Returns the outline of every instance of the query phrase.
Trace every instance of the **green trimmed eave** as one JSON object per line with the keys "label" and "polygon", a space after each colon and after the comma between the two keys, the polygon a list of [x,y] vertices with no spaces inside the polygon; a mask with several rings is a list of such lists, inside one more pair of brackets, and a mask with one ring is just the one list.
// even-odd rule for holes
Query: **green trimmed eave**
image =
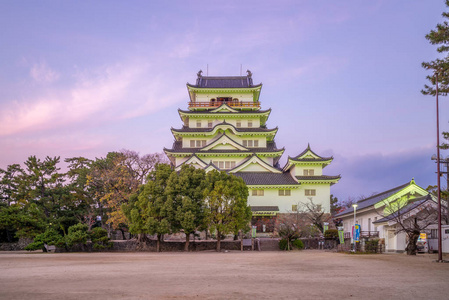
{"label": "green trimmed eave", "polygon": [[406,187],[392,195],[382,200],[375,204],[374,205],[374,209],[378,209],[384,206],[389,205],[393,202],[398,201],[408,201],[408,198],[413,199],[418,197],[427,195],[429,193],[424,189],[415,184],[414,180],[412,179],[411,183]]}
{"label": "green trimmed eave", "polygon": [[250,189],[298,189],[302,187],[298,184],[294,185],[248,185],[246,186]]}
{"label": "green trimmed eave", "polygon": [[280,212],[278,211],[252,211],[252,216],[255,217],[266,217],[275,216]]}
{"label": "green trimmed eave", "polygon": [[272,141],[277,133],[278,129],[277,127],[269,131],[251,132],[247,132],[237,131],[233,125],[229,124],[217,124],[211,131],[199,132],[198,131],[194,132],[183,132],[182,130],[178,130],[171,128],[172,134],[179,140],[177,137],[204,137],[213,136],[219,133],[218,131],[222,130],[222,133],[226,133],[228,131],[233,134],[240,137],[262,137],[260,138],[266,137],[268,141]]}
{"label": "green trimmed eave", "polygon": [[205,119],[215,119],[218,117],[223,117],[224,119],[229,118],[239,119],[252,118],[259,117],[260,119],[261,126],[265,126],[271,112],[271,108],[262,112],[248,113],[243,112],[237,113],[227,112],[229,113],[199,113],[195,111],[188,111],[188,112],[178,109],[178,113],[183,123],[184,123],[186,118],[200,119],[204,120]]}
{"label": "green trimmed eave", "polygon": [[320,179],[316,180],[298,180],[299,183],[304,184],[328,184],[333,185],[339,182],[339,179]]}
{"label": "green trimmed eave", "polygon": [[283,170],[285,171],[289,170],[292,166],[297,165],[304,167],[321,165],[323,169],[332,162],[332,159],[328,160],[307,161],[299,161],[293,160],[289,157],[287,164],[284,166]]}
{"label": "green trimmed eave", "polygon": [[169,150],[164,148],[163,150],[169,160],[172,164],[175,164],[176,160],[174,156],[168,151],[166,150]]}

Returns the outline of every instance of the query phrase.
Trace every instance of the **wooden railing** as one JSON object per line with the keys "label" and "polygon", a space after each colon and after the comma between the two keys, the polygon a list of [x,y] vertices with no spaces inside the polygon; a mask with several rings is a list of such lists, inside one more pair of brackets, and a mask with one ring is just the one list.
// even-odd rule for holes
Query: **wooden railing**
{"label": "wooden railing", "polygon": [[361,237],[379,237],[379,232],[377,231],[361,231]]}
{"label": "wooden railing", "polygon": [[251,102],[231,101],[226,102],[218,101],[209,102],[189,102],[189,107],[207,108],[214,107],[218,107],[225,103],[229,106],[231,107],[242,108],[260,108],[260,102]]}
{"label": "wooden railing", "polygon": [[[361,237],[379,237],[379,232],[377,231],[361,231]],[[345,232],[344,234],[344,238],[351,238],[351,232]]]}

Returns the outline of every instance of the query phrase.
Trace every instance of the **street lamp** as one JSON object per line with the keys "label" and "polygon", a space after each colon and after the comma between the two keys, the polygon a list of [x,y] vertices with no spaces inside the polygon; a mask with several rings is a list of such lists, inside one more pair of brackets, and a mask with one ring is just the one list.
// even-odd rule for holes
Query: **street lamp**
{"label": "street lamp", "polygon": [[356,203],[351,206],[354,208],[354,223],[352,235],[353,243],[353,250],[355,253],[356,249],[356,244],[355,237],[356,231],[355,233],[356,229],[356,209],[358,206]]}

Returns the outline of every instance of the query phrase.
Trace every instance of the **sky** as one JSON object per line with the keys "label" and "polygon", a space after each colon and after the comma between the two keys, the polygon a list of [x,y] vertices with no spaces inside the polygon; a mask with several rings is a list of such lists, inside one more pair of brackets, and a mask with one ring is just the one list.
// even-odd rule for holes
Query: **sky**
{"label": "sky", "polygon": [[[158,152],[171,147],[174,139],[169,129],[182,127],[177,109],[186,109],[189,100],[186,83],[195,83],[197,72],[201,69],[204,75],[240,75],[240,70],[252,70],[254,83],[263,83],[260,99],[263,109],[273,109],[267,127],[279,127],[276,139],[277,145],[286,149],[280,163],[284,165],[288,157],[301,153],[309,145],[318,155],[335,157],[333,163],[324,169],[325,175],[342,175],[341,181],[330,189],[340,200],[355,199],[392,188],[414,179],[422,187],[436,184],[436,164],[430,158],[436,151],[436,117],[435,98],[420,94],[429,72],[421,68],[421,63],[442,57],[424,36],[443,20],[441,13],[448,10],[443,0],[301,1],[15,1],[2,0],[0,4],[0,169],[14,163],[22,164],[31,154],[41,158],[57,156],[64,158],[83,156],[89,158],[104,157],[108,152],[129,149],[144,154]],[[440,97],[440,131],[449,131],[449,97]],[[449,156],[449,151],[441,151],[444,157]]]}

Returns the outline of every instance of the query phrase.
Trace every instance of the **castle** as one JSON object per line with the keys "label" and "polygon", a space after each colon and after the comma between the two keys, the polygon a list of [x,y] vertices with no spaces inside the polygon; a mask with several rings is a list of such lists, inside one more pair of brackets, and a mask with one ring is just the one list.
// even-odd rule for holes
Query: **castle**
{"label": "castle", "polygon": [[207,171],[214,169],[227,172],[240,177],[244,180],[249,190],[248,204],[252,208],[253,222],[259,218],[274,218],[279,213],[288,213],[297,211],[299,204],[311,201],[326,212],[330,212],[330,186],[338,182],[341,176],[323,175],[323,168],[332,163],[333,157],[322,157],[315,153],[309,146],[297,156],[289,157],[285,166],[280,167],[279,161],[285,149],[276,147],[275,138],[278,128],[267,128],[267,121],[272,109],[262,110],[259,100],[262,84],[253,84],[252,73],[248,70],[246,76],[203,76],[200,70],[195,84],[186,84],[190,99],[187,110],[177,109],[184,126],[178,129],[170,129],[175,140],[171,149],[163,148],[175,169],[179,170],[182,164],[189,164]]}

